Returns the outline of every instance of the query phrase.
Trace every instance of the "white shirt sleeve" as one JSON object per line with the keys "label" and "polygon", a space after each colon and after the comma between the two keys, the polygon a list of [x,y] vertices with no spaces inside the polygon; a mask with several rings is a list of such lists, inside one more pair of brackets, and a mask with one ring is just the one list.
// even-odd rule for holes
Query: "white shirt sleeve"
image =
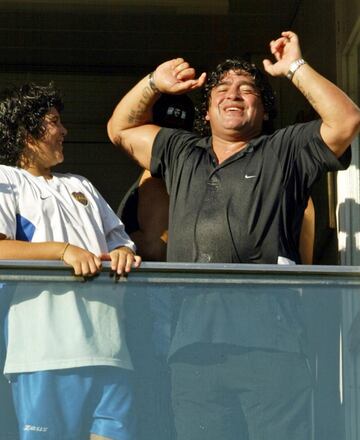
{"label": "white shirt sleeve", "polygon": [[98,206],[100,213],[102,221],[107,244],[109,251],[121,246],[127,246],[135,252],[136,251],[136,247],[134,243],[125,231],[125,227],[119,218],[112,209],[106,201],[89,180],[84,180],[83,184],[88,187],[88,190],[92,193],[95,200]]}

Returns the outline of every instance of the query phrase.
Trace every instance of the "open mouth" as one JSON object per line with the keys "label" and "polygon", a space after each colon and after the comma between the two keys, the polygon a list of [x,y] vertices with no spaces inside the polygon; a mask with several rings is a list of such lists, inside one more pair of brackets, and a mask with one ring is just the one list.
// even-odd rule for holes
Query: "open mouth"
{"label": "open mouth", "polygon": [[243,113],[244,111],[245,110],[241,107],[231,106],[227,107],[224,107],[224,112],[228,114],[235,113]]}

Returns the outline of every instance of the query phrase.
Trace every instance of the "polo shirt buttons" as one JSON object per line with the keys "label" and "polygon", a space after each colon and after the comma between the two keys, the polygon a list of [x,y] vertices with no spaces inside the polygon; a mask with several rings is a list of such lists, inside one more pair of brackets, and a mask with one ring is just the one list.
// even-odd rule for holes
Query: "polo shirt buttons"
{"label": "polo shirt buttons", "polygon": [[215,175],[212,175],[209,179],[207,183],[213,187],[219,187],[220,183],[220,180],[218,176],[214,174]]}

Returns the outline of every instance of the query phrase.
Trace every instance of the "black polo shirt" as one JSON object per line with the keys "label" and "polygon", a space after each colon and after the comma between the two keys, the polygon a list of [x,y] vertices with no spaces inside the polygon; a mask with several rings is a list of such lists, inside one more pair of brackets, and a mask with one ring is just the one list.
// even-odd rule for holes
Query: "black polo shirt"
{"label": "black polo shirt", "polygon": [[251,263],[276,264],[279,256],[288,258],[296,263],[300,262],[298,244],[303,213],[307,203],[311,186],[325,171],[343,169],[343,165],[325,144],[319,135],[320,121],[299,124],[280,130],[269,136],[261,136],[250,142],[248,146],[219,165],[212,151],[210,138],[201,138],[182,130],[161,129],[155,140],[151,165],[151,171],[154,176],[163,177],[170,195],[168,261],[189,262]]}
{"label": "black polo shirt", "polygon": [[[278,262],[278,257],[284,257],[299,263],[298,243],[303,212],[306,206],[311,186],[324,171],[343,169],[343,165],[326,146],[320,136],[320,120],[304,124],[299,124],[280,130],[269,136],[262,136],[251,141],[248,146],[219,165],[216,161],[211,148],[211,138],[200,138],[193,134],[179,130],[161,129],[156,138],[153,148],[151,170],[153,175],[163,177],[170,195],[168,261],[187,262],[255,263],[271,264]],[[174,295],[174,332],[171,343],[170,356],[180,349],[193,344],[205,343],[218,344],[222,347],[253,347],[292,352],[303,351],[303,328],[301,316],[301,304],[298,290],[275,284],[264,289],[261,285],[237,291],[225,285],[219,289],[210,285],[196,286],[185,295],[178,294]],[[343,161],[348,162],[350,154]]]}

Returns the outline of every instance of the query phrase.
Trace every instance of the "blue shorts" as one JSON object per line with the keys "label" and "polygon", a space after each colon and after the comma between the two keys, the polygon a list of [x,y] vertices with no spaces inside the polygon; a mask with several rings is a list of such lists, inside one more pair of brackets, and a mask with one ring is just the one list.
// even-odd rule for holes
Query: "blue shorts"
{"label": "blue shorts", "polygon": [[20,440],[78,440],[89,439],[90,432],[116,440],[136,440],[134,407],[133,399],[132,371],[114,367],[100,366],[60,370],[45,371],[30,373],[24,373],[11,376],[12,392],[19,425]]}

